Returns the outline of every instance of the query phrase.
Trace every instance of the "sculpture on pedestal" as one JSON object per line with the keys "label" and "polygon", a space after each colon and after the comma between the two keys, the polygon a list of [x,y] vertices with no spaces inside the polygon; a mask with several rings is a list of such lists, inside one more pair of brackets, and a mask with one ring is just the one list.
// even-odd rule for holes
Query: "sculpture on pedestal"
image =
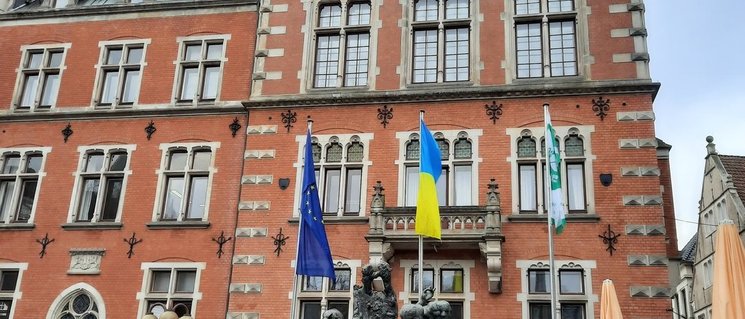
{"label": "sculpture on pedestal", "polygon": [[400,313],[401,319],[450,319],[452,310],[448,302],[440,300],[436,301],[431,301],[434,294],[434,288],[430,287],[424,289],[421,297],[418,303],[414,304],[405,304],[402,308]]}
{"label": "sculpture on pedestal", "polygon": [[[379,262],[366,265],[362,270],[362,285],[354,285],[354,306],[353,319],[397,319],[397,304],[396,297],[391,284],[391,267],[385,262]],[[374,284],[375,278],[382,282],[382,286]]]}

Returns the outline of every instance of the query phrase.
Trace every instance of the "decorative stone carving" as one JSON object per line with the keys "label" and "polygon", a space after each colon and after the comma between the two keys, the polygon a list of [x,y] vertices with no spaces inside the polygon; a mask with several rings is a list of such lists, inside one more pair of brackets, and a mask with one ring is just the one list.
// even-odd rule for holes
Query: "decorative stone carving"
{"label": "decorative stone carving", "polygon": [[434,287],[423,288],[423,293],[417,304],[407,304],[403,306],[400,313],[401,319],[450,319],[451,317],[452,309],[448,302],[440,300],[436,301],[431,301],[434,294]]}
{"label": "decorative stone carving", "polygon": [[[391,269],[388,263],[382,261],[369,264],[362,268],[362,285],[354,285],[354,308],[353,319],[397,319],[397,300],[391,284]],[[382,287],[374,286],[373,281],[377,279],[382,280]]]}
{"label": "decorative stone carving", "polygon": [[73,249],[69,251],[71,258],[70,267],[67,274],[83,274],[87,275],[94,274],[99,274],[101,270],[101,264],[102,258],[105,253],[105,249],[101,248],[97,248],[93,249]]}

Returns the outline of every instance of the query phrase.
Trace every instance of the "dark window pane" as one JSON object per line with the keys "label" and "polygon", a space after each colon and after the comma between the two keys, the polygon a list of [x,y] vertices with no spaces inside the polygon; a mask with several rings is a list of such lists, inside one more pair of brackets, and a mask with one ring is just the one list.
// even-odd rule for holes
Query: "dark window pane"
{"label": "dark window pane", "polygon": [[109,167],[109,171],[123,171],[126,166],[128,155],[125,153],[112,153]]}
{"label": "dark window pane", "polygon": [[348,317],[349,309],[349,302],[347,301],[334,301],[332,300],[328,302],[328,309],[335,309],[339,310],[342,314],[342,318],[345,319],[349,318]]}
{"label": "dark window pane", "polygon": [[323,277],[311,276],[304,276],[303,283],[302,291],[321,291],[322,289]]}
{"label": "dark window pane", "polygon": [[168,169],[171,170],[183,170],[186,168],[187,158],[187,153],[183,151],[173,151],[170,156],[170,160]]}
{"label": "dark window pane", "polygon": [[[434,270],[430,269],[423,269],[423,286],[425,289],[430,287],[434,287]],[[419,292],[418,286],[419,276],[419,272],[417,269],[413,269],[411,273],[412,273],[411,284],[412,282],[412,287],[411,292]]]}
{"label": "dark window pane", "polygon": [[143,48],[129,48],[128,55],[126,62],[126,63],[131,64],[135,64],[140,63],[141,59],[142,61]]}
{"label": "dark window pane", "polygon": [[536,142],[532,138],[526,137],[522,137],[518,142],[518,157],[525,158],[532,158],[536,157]]}
{"label": "dark window pane", "polygon": [[72,304],[72,310],[77,313],[84,313],[89,310],[89,309],[91,305],[91,298],[84,294],[80,294],[73,299]]}
{"label": "dark window pane", "polygon": [[210,60],[218,60],[222,58],[223,54],[223,44],[221,43],[213,43],[207,45],[207,59]]}
{"label": "dark window pane", "polygon": [[150,292],[168,292],[170,284],[171,271],[153,271],[151,279],[151,287]]}
{"label": "dark window pane", "polygon": [[584,156],[584,150],[583,141],[576,135],[572,135],[565,141],[565,150],[566,156]]}
{"label": "dark window pane", "polygon": [[529,293],[537,293],[541,294],[550,293],[550,284],[549,280],[550,280],[549,276],[548,271],[544,270],[529,270]]}
{"label": "dark window pane", "polygon": [[203,151],[198,151],[194,153],[194,161],[192,167],[192,169],[197,170],[208,170],[210,166],[211,162],[211,151],[207,150],[201,150]]}
{"label": "dark window pane", "polygon": [[456,302],[450,301],[451,311],[451,315],[450,319],[462,319],[464,318],[463,307],[463,302]]}
{"label": "dark window pane", "polygon": [[583,288],[583,271],[564,270],[559,272],[560,282],[560,294],[580,294],[584,293]]}
{"label": "dark window pane", "polygon": [[28,56],[26,67],[26,68],[33,69],[39,68],[41,65],[42,58],[43,56],[43,52],[30,52]]}
{"label": "dark window pane", "polygon": [[14,174],[17,172],[20,165],[20,156],[18,155],[11,155],[5,157],[2,171],[2,174]]}
{"label": "dark window pane", "polygon": [[585,319],[585,312],[583,304],[567,304],[561,303],[561,319]]}
{"label": "dark window pane", "polygon": [[11,210],[12,202],[12,198],[15,187],[15,180],[10,180],[8,181],[0,181],[0,223],[4,223],[5,219],[8,215]]}
{"label": "dark window pane", "polygon": [[321,309],[320,302],[316,301],[307,301],[301,303],[301,319],[321,319]]}
{"label": "dark window pane", "polygon": [[0,271],[0,291],[15,291],[17,283],[18,271]]}
{"label": "dark window pane", "polygon": [[92,178],[90,179],[84,179],[83,184],[79,211],[77,219],[79,221],[91,221],[95,212],[95,208],[98,194],[99,190],[100,180],[99,178]]}
{"label": "dark window pane", "polygon": [[25,222],[29,220],[33,207],[35,195],[37,187],[37,180],[36,179],[32,180],[25,180],[22,182],[21,201],[18,208],[17,221]]}
{"label": "dark window pane", "polygon": [[183,199],[184,185],[184,177],[171,177],[167,179],[166,199],[164,205],[164,210],[163,214],[162,219],[167,220],[176,220],[180,212],[181,204]]}
{"label": "dark window pane", "polygon": [[530,319],[551,319],[551,308],[550,304],[536,303],[532,303],[529,305]]}
{"label": "dark window pane", "polygon": [[450,152],[449,151],[449,144],[447,140],[441,139],[436,140],[440,151],[441,159],[442,160],[448,160]]}
{"label": "dark window pane", "polygon": [[176,316],[180,317],[188,314],[191,315],[192,301],[193,300],[172,300],[173,307],[173,311],[178,315]]}
{"label": "dark window pane", "polygon": [[341,145],[338,143],[333,143],[328,147],[327,151],[326,160],[328,162],[341,162],[342,158],[343,149]]}
{"label": "dark window pane", "polygon": [[190,188],[190,191],[188,208],[186,219],[200,219],[204,216],[206,205],[208,182],[209,178],[206,176],[201,176],[197,177],[192,177]]}
{"label": "dark window pane", "polygon": [[85,172],[100,172],[103,166],[104,156],[103,154],[97,153],[95,154],[88,154],[87,162],[86,165]]}
{"label": "dark window pane", "polygon": [[109,49],[108,54],[106,60],[106,64],[110,65],[119,64],[121,60],[122,54],[122,48],[113,48]]}
{"label": "dark window pane", "polygon": [[357,142],[354,142],[348,147],[347,152],[347,162],[360,162],[363,160],[364,156],[364,148],[361,143]]}
{"label": "dark window pane", "polygon": [[470,159],[472,155],[472,147],[471,142],[464,138],[460,138],[462,139],[457,140],[454,145],[454,155],[455,159]]}
{"label": "dark window pane", "polygon": [[406,146],[406,160],[418,160],[420,155],[419,152],[420,145],[419,140],[411,140]]}
{"label": "dark window pane", "polygon": [[336,277],[336,281],[331,285],[330,290],[337,291],[349,291],[350,289],[351,273],[351,269],[336,269],[335,271]]}
{"label": "dark window pane", "polygon": [[123,182],[123,178],[108,178],[105,191],[104,205],[101,220],[106,221],[114,221],[117,215]]}
{"label": "dark window pane", "polygon": [[50,51],[49,56],[48,66],[52,68],[57,68],[61,66],[63,52],[51,52]]}
{"label": "dark window pane", "polygon": [[448,293],[463,293],[463,282],[464,278],[463,274],[463,270],[457,269],[459,270],[441,270],[441,292]]}
{"label": "dark window pane", "polygon": [[26,162],[27,160],[26,168],[24,172],[27,173],[39,173],[41,169],[42,159],[43,159],[42,155],[38,154],[28,155]]}
{"label": "dark window pane", "polygon": [[176,281],[176,292],[189,293],[194,292],[196,273],[195,271],[178,271]]}

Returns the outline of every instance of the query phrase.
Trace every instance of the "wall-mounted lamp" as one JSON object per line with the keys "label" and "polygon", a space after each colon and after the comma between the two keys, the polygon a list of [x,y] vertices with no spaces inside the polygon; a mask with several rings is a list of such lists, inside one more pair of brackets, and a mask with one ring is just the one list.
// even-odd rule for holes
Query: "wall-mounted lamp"
{"label": "wall-mounted lamp", "polygon": [[606,187],[610,186],[612,183],[612,174],[608,173],[601,173],[599,176],[599,177],[601,184],[602,185]]}
{"label": "wall-mounted lamp", "polygon": [[289,178],[280,178],[278,181],[279,186],[281,190],[284,190],[289,186],[290,180]]}

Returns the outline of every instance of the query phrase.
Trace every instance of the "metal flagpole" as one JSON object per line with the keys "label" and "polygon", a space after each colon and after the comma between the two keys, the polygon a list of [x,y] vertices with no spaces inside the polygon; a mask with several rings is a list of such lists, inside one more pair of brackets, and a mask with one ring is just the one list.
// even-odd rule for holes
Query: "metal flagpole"
{"label": "metal flagpole", "polygon": [[[298,276],[296,272],[293,277],[292,295],[290,319],[296,318],[296,313],[297,309],[296,305],[298,292],[297,290]],[[302,220],[303,216],[302,212],[299,212],[299,216],[298,231],[296,249],[295,267],[297,270],[298,264],[299,246],[301,235],[300,237],[300,232],[302,229]],[[307,129],[309,133],[312,132],[312,128],[313,120],[308,119],[307,124]],[[305,147],[310,147],[310,145],[305,145]],[[303,154],[307,154],[304,151]],[[303,171],[305,168],[303,166]]]}
{"label": "metal flagpole", "polygon": [[[550,168],[548,144],[548,139],[553,138],[547,130],[544,134],[546,148],[544,152],[545,156],[544,189],[546,202],[544,202],[544,208],[547,208],[548,237],[549,253],[549,274],[551,302],[551,319],[557,319],[557,314],[560,310],[557,306],[554,271],[555,267],[554,262],[553,239],[553,234],[551,212],[550,178],[549,173]],[[544,103],[544,129],[546,126],[546,116],[548,112],[549,103]]]}
{"label": "metal flagpole", "polygon": [[[419,300],[422,300],[424,288],[423,287],[423,235],[419,234],[418,237],[418,286]],[[421,162],[422,158],[423,136],[420,136],[420,155],[419,174],[421,175],[422,164]],[[420,120],[419,124],[420,128],[420,135],[422,132],[422,123],[424,115],[424,110],[420,110]],[[419,185],[420,190],[422,185]]]}

